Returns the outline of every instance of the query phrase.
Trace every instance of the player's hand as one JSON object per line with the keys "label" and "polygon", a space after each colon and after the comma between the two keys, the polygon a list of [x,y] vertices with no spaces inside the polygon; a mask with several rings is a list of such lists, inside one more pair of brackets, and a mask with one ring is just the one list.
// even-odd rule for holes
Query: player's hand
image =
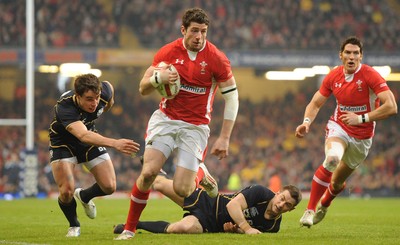
{"label": "player's hand", "polygon": [[237,233],[243,233],[243,231],[238,227],[239,226],[231,222],[226,222],[225,224],[224,222],[223,229],[224,227],[224,232]]}
{"label": "player's hand", "polygon": [[178,78],[178,76],[179,76],[177,72],[173,71],[170,70],[171,64],[166,65],[168,66],[164,66],[160,68],[160,76],[162,83],[167,84],[175,84],[175,82]]}
{"label": "player's hand", "polygon": [[140,144],[129,139],[117,139],[115,144],[114,147],[117,150],[125,154],[130,155],[133,153],[137,153],[140,149]]}
{"label": "player's hand", "polygon": [[211,154],[215,155],[220,160],[227,157],[229,154],[228,150],[229,144],[229,140],[226,140],[222,138],[218,138],[214,144],[211,150]]}
{"label": "player's hand", "polygon": [[358,119],[358,115],[352,112],[345,111],[341,112],[343,113],[339,118],[343,123],[348,125],[352,125],[352,126],[360,124],[360,123]]}
{"label": "player's hand", "polygon": [[245,231],[245,234],[262,234],[260,233],[262,232],[257,229],[251,227],[251,228]]}
{"label": "player's hand", "polygon": [[310,124],[306,122],[304,122],[304,123],[300,125],[296,128],[295,135],[295,136],[299,138],[303,138],[309,131],[309,128]]}

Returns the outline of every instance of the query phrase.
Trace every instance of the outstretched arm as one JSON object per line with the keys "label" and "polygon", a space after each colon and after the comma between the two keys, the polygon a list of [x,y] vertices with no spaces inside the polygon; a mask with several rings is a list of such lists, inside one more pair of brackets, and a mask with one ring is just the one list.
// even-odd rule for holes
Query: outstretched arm
{"label": "outstretched arm", "polygon": [[295,136],[299,138],[303,138],[309,131],[310,126],[316,117],[320,109],[325,103],[328,99],[329,98],[324,96],[318,91],[317,91],[310,102],[307,106],[305,110],[303,123],[297,127],[295,132]]}
{"label": "outstretched arm", "polygon": [[95,132],[88,130],[84,124],[80,121],[76,121],[67,126],[67,130],[82,142],[91,145],[109,147],[115,148],[117,150],[125,154],[130,155],[139,151],[140,144],[129,139],[116,139],[105,137]]}

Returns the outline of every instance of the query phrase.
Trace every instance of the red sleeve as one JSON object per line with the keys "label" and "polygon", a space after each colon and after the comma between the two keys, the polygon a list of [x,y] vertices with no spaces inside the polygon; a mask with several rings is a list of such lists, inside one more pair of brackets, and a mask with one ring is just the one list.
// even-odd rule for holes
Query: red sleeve
{"label": "red sleeve", "polygon": [[331,95],[332,91],[332,77],[334,77],[336,73],[336,69],[328,73],[323,80],[323,81],[320,87],[319,91],[323,96],[328,97]]}
{"label": "red sleeve", "polygon": [[229,59],[227,58],[225,54],[218,50],[216,50],[216,57],[217,57],[215,66],[216,68],[216,72],[214,75],[215,80],[218,82],[224,82],[231,78],[233,76]]}
{"label": "red sleeve", "polygon": [[367,81],[369,87],[373,90],[376,95],[384,91],[390,90],[387,84],[385,79],[373,68],[368,66],[367,73],[366,77],[370,78]]}

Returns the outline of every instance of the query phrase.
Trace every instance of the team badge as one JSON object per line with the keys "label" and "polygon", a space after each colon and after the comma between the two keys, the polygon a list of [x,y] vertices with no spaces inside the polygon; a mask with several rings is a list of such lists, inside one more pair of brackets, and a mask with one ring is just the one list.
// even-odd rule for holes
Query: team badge
{"label": "team badge", "polygon": [[359,80],[355,83],[358,85],[357,90],[361,92],[362,91],[362,87],[361,86],[363,82],[360,80]]}
{"label": "team badge", "polygon": [[200,73],[202,74],[205,74],[206,72],[205,68],[208,64],[204,61],[203,61],[200,63],[201,69]]}

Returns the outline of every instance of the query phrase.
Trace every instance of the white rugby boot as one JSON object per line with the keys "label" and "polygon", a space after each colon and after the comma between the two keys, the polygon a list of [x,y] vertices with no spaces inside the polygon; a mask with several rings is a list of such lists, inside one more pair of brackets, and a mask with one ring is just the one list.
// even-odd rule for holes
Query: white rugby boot
{"label": "white rugby boot", "polygon": [[199,183],[205,190],[210,197],[216,197],[218,194],[218,186],[216,181],[211,175],[206,167],[204,163],[200,163],[199,166],[203,171],[204,173],[204,177],[200,181]]}
{"label": "white rugby boot", "polygon": [[323,220],[328,210],[328,207],[325,207],[321,205],[321,206],[318,207],[316,211],[315,216],[313,218],[313,223],[314,225],[317,224]]}
{"label": "white rugby boot", "polygon": [[135,234],[134,232],[127,230],[125,230],[115,238],[113,239],[116,240],[129,240],[133,238]]}
{"label": "white rugby boot", "polygon": [[91,200],[87,203],[86,203],[81,200],[80,193],[82,190],[82,188],[77,188],[76,190],[75,188],[74,196],[82,205],[84,209],[86,214],[89,218],[93,219],[96,217],[97,213],[96,207],[93,201]]}
{"label": "white rugby boot", "polygon": [[66,237],[76,237],[80,236],[80,227],[69,227],[68,231],[66,235]]}
{"label": "white rugby boot", "polygon": [[314,224],[313,221],[315,214],[316,213],[312,210],[306,210],[300,220],[300,224],[301,226],[305,226],[309,228]]}

